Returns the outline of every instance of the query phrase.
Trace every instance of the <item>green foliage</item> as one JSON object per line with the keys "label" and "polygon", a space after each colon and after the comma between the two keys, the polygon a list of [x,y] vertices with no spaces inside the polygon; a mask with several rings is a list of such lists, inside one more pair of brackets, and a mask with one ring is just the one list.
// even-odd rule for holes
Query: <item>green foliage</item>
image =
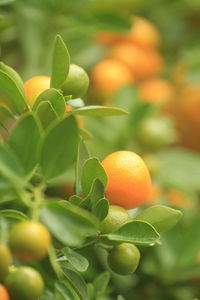
{"label": "green foliage", "polygon": [[[21,79],[16,72],[4,64],[0,63],[0,83],[2,91],[8,95],[9,102],[0,106],[0,112],[2,116],[2,126],[7,118],[12,120],[13,130],[8,129],[2,140],[0,147],[0,238],[6,241],[10,230],[13,224],[27,219],[42,223],[51,234],[52,243],[48,250],[48,255],[41,261],[33,262],[32,267],[40,272],[45,282],[44,292],[39,296],[39,300],[55,299],[60,300],[99,300],[111,293],[110,283],[116,276],[107,271],[106,258],[107,253],[115,244],[123,242],[143,246],[156,246],[159,242],[160,237],[159,232],[170,229],[176,224],[181,215],[179,211],[161,206],[148,208],[116,230],[108,234],[100,234],[99,229],[100,222],[106,218],[109,210],[109,200],[105,195],[108,179],[107,175],[99,159],[95,156],[91,156],[87,148],[87,140],[91,135],[86,131],[79,129],[76,115],[83,115],[96,120],[97,124],[106,124],[111,139],[117,144],[122,135],[122,140],[126,142],[130,130],[126,131],[130,124],[136,129],[142,118],[155,111],[153,106],[139,103],[137,97],[131,98],[136,89],[128,87],[122,91],[129,100],[127,106],[123,108],[121,104],[117,107],[87,106],[81,98],[71,100],[71,96],[64,96],[60,88],[68,73],[70,61],[69,53],[62,39],[58,36],[54,45],[51,84],[51,88],[44,91],[38,96],[32,108],[28,107],[25,100],[23,85]],[[65,185],[70,177],[74,179],[74,193],[67,193]],[[49,189],[57,184],[64,185],[64,189],[55,195],[49,194]],[[115,16],[113,25],[116,30],[121,22],[125,29],[130,24]],[[102,250],[100,257],[100,269],[96,271],[96,266],[91,260]],[[100,15],[105,21],[104,27],[109,25],[110,14],[94,15],[98,19]],[[25,265],[24,261],[14,259],[13,264],[17,266]],[[66,103],[72,107],[71,111],[66,111]],[[120,291],[116,294],[117,300],[122,300],[123,296],[118,295]],[[103,142],[109,141],[105,131],[101,134],[106,136]],[[124,109],[130,108],[130,114]],[[118,133],[119,123],[122,128]],[[110,135],[112,130],[114,137]],[[120,103],[119,98],[116,103]]]}

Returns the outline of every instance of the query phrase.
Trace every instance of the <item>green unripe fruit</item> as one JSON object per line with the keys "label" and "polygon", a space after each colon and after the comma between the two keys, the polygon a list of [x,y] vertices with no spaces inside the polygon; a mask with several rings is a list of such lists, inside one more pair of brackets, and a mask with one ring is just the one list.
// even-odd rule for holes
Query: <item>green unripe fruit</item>
{"label": "green unripe fruit", "polygon": [[86,92],[88,88],[89,84],[89,78],[87,74],[84,69],[77,65],[73,64],[70,65],[70,66],[68,75],[62,87],[61,88],[62,90],[64,95],[72,95],[73,100],[75,98],[77,98],[82,97]]}
{"label": "green unripe fruit", "polygon": [[11,264],[12,258],[11,253],[9,249],[5,244],[1,243],[0,246],[0,281],[4,280],[4,279],[6,276],[8,272],[10,264]]}
{"label": "green unripe fruit", "polygon": [[99,229],[101,232],[102,233],[108,233],[112,232],[116,230],[131,219],[127,211],[123,207],[112,205],[110,205],[109,208],[108,214],[105,219],[101,222]]}
{"label": "green unripe fruit", "polygon": [[108,264],[111,270],[116,273],[120,275],[128,275],[132,273],[137,269],[140,259],[140,253],[137,247],[132,244],[124,243],[118,245],[113,247],[111,251],[109,253],[107,260],[108,260]]}
{"label": "green unripe fruit", "polygon": [[154,149],[160,148],[171,144],[175,142],[176,140],[176,135],[175,130],[173,126],[172,120],[166,117],[153,117],[146,119],[142,122],[141,123],[138,129],[138,140],[145,146],[149,148]]}
{"label": "green unripe fruit", "polygon": [[36,300],[41,294],[44,286],[42,277],[41,276],[35,269],[28,267],[22,267],[15,269],[9,273],[5,281],[5,284],[7,288],[12,300]]}

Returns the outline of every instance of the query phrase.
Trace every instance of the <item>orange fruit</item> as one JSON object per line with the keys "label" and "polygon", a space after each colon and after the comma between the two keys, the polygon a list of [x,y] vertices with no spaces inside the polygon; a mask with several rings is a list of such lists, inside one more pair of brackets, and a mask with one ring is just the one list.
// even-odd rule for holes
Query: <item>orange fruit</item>
{"label": "orange fruit", "polygon": [[37,96],[43,91],[49,88],[50,88],[50,77],[41,75],[39,76],[35,76],[27,80],[24,84],[25,91],[25,95],[27,100],[32,96],[37,95]]}
{"label": "orange fruit", "polygon": [[112,92],[125,85],[131,83],[134,79],[134,78],[129,68],[121,62],[114,59],[107,59],[98,63],[93,69],[91,73],[91,80],[93,84],[98,90],[102,90],[108,92]]}
{"label": "orange fruit", "polygon": [[41,259],[46,255],[51,242],[51,237],[47,229],[43,224],[33,221],[23,221],[14,225],[12,229],[9,236],[9,245],[12,252],[17,257],[21,260],[26,262],[30,262],[37,261]]}
{"label": "orange fruit", "polygon": [[168,81],[162,78],[158,77],[152,77],[154,78],[149,78],[144,80],[140,82],[138,87],[139,93],[140,98],[146,102],[156,102],[162,104],[164,104],[169,101],[173,97],[174,91],[172,84]]}
{"label": "orange fruit", "polygon": [[106,196],[110,202],[110,203],[121,206],[127,209],[132,209],[141,205],[145,203],[149,197],[152,187],[151,180],[148,169],[146,165],[140,156],[133,152],[129,151],[117,151],[107,156],[102,162],[102,164],[107,174],[108,178],[108,185],[106,189]]}
{"label": "orange fruit", "polygon": [[200,111],[200,84],[196,83],[197,84],[189,84],[182,88],[177,97],[174,101],[169,102],[168,107],[167,113],[175,117],[176,125],[179,135],[179,143],[184,146],[197,150],[200,150],[200,117],[199,119]]}
{"label": "orange fruit", "polygon": [[10,298],[7,290],[1,283],[0,286],[0,299],[3,300],[9,300]]}
{"label": "orange fruit", "polygon": [[155,25],[148,20],[142,17],[138,16],[133,16],[132,21],[132,27],[130,31],[126,32],[122,32],[106,31],[98,32],[95,36],[95,41],[101,44],[107,45],[111,45],[116,43],[119,42],[127,42],[136,44],[143,47],[158,47],[160,44],[160,35]]}
{"label": "orange fruit", "polygon": [[162,69],[163,67],[163,60],[159,52],[153,49],[145,49],[140,47],[136,45],[125,42],[126,43],[120,43],[116,44],[108,50],[108,57],[114,59],[118,60],[123,63],[131,69],[133,75],[136,79],[140,79],[149,76],[158,74]]}
{"label": "orange fruit", "polygon": [[160,35],[155,25],[148,20],[142,17],[138,16],[134,16],[133,18],[133,22],[132,27],[130,32],[124,34],[124,40],[133,43],[135,43],[143,47],[158,47],[160,44]]}

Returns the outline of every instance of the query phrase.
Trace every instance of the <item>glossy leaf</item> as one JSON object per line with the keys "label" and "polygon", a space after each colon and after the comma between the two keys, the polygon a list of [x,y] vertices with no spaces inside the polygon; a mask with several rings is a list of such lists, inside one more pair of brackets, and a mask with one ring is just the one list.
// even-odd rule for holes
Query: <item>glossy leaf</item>
{"label": "glossy leaf", "polygon": [[175,226],[181,217],[183,213],[179,210],[173,209],[172,208],[160,205],[155,205],[144,210],[136,216],[135,220],[140,220],[145,221],[149,223],[159,232],[163,232],[168,230]]}
{"label": "glossy leaf", "polygon": [[25,97],[25,93],[23,81],[17,72],[12,68],[2,62],[0,62],[0,70],[1,70],[6,73],[6,74],[10,76],[10,78],[14,81],[21,93],[23,97]]}
{"label": "glossy leaf", "polygon": [[62,249],[62,252],[63,254],[75,269],[80,272],[85,272],[87,269],[89,264],[87,259],[81,255],[77,252],[69,248],[66,247]]}
{"label": "glossy leaf", "polygon": [[78,98],[74,99],[68,100],[66,104],[67,104],[73,107],[82,107],[86,104],[84,102],[81,98]]}
{"label": "glossy leaf", "polygon": [[27,215],[26,215],[18,210],[8,209],[4,209],[6,210],[0,210],[0,217],[10,218],[22,221],[25,220],[29,219],[28,218]]}
{"label": "glossy leaf", "polygon": [[98,224],[97,219],[86,211],[78,207],[73,205],[66,201],[54,201],[52,200],[47,202],[42,206],[41,211],[41,218],[42,220],[57,239],[65,245],[68,246],[80,246],[83,242],[86,237],[95,235]]}
{"label": "glossy leaf", "polygon": [[76,272],[71,270],[72,269],[68,269],[64,267],[63,266],[63,271],[65,276],[69,282],[73,287],[76,291],[82,300],[89,300],[87,288],[87,286],[83,278],[77,273]]}
{"label": "glossy leaf", "polygon": [[158,233],[153,227],[153,226],[146,222],[142,221],[133,221],[125,224],[115,231],[111,233],[102,235],[106,236],[109,240],[123,242],[132,243],[138,245],[142,245],[144,246],[153,244],[158,241],[159,237],[160,237]]}
{"label": "glossy leaf", "polygon": [[15,117],[12,111],[4,104],[0,104],[0,113],[7,117],[14,118],[15,118]]}
{"label": "glossy leaf", "polygon": [[80,299],[73,287],[65,280],[59,280],[55,285],[56,295],[54,296],[54,300],[80,300]]}
{"label": "glossy leaf", "polygon": [[50,102],[57,115],[60,117],[64,116],[64,114],[66,110],[66,106],[64,96],[57,90],[53,88],[50,88],[41,93],[36,100],[33,107],[33,110],[37,110],[38,105],[40,105],[43,101],[47,101]]}
{"label": "glossy leaf", "polygon": [[71,114],[75,115],[75,114],[91,116],[107,116],[126,115],[127,113],[124,109],[115,107],[108,107],[93,105],[95,106],[87,106],[80,108],[79,108],[75,110],[71,110],[67,113]]}
{"label": "glossy leaf", "polygon": [[57,116],[56,112],[53,107],[49,101],[42,101],[37,107],[36,111],[36,115],[37,115],[41,123],[43,128],[46,129],[47,129],[49,125],[51,125],[54,121],[58,120],[58,116]]}
{"label": "glossy leaf", "polygon": [[41,138],[41,134],[40,129],[36,120],[32,114],[28,114],[19,119],[19,120],[14,128],[11,133],[8,142],[10,146],[10,147],[16,155],[21,163],[26,174],[30,173],[31,172],[38,162],[38,154]]}
{"label": "glossy leaf", "polygon": [[84,141],[81,139],[80,138],[79,143],[77,156],[76,165],[76,175],[75,190],[76,194],[80,195],[82,191],[81,182],[81,178],[82,168],[84,164],[85,160],[89,158],[89,154],[85,145]]}
{"label": "glossy leaf", "polygon": [[64,42],[60,36],[61,35],[57,35],[55,42],[54,51],[53,56],[52,69],[51,81],[50,86],[57,89],[61,87],[67,77],[68,73],[69,73],[70,57],[68,50]]}
{"label": "glossy leaf", "polygon": [[91,158],[90,158],[84,163],[83,167],[81,180],[82,190],[83,194],[87,196],[90,191],[94,180],[99,179],[103,184],[105,188],[107,184],[107,176],[103,167],[98,159],[99,158],[93,157]]}
{"label": "glossy leaf", "polygon": [[74,161],[76,156],[78,145],[78,127],[74,117],[71,116],[64,119],[58,123],[50,130],[45,138],[41,151],[40,162],[41,169],[44,176],[47,180],[51,179],[64,173]]}
{"label": "glossy leaf", "polygon": [[110,279],[110,273],[106,271],[106,272],[101,273],[97,278],[95,278],[94,282],[93,282],[97,297],[98,296],[103,296],[109,283]]}
{"label": "glossy leaf", "polygon": [[109,203],[107,199],[105,198],[101,198],[103,199],[99,199],[95,205],[94,205],[92,209],[92,213],[101,221],[107,216],[109,208]]}
{"label": "glossy leaf", "polygon": [[6,73],[5,72],[0,70],[0,90],[7,95],[16,112],[18,113],[22,113],[27,107],[27,105],[24,97],[20,90],[13,79]]}
{"label": "glossy leaf", "polygon": [[23,168],[20,163],[16,156],[9,147],[5,146],[0,146],[0,174],[10,182],[15,185],[17,186],[21,185],[22,187],[25,183],[25,174]]}

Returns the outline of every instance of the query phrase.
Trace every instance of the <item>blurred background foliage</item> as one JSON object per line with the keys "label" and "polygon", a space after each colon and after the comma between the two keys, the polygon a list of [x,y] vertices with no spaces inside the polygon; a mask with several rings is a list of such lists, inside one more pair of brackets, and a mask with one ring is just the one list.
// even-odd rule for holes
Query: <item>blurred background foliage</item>
{"label": "blurred background foliage", "polygon": [[[91,104],[103,104],[119,106],[129,111],[129,115],[124,117],[99,118],[89,117],[81,121],[90,132],[92,137],[87,143],[91,153],[101,158],[113,151],[123,149],[129,149],[140,153],[149,167],[153,180],[153,187],[152,194],[149,204],[161,203],[181,208],[185,215],[174,230],[164,235],[162,245],[155,248],[142,250],[144,258],[137,273],[131,276],[123,277],[112,274],[112,279],[106,294],[101,300],[115,299],[115,295],[122,294],[126,299],[173,300],[191,300],[200,296],[200,224],[199,211],[200,189],[200,46],[199,38],[200,26],[200,0],[153,0],[149,1],[141,0],[8,0],[0,0],[0,46],[1,60],[16,69],[25,80],[35,75],[45,74],[50,75],[52,48],[55,35],[59,32],[67,44],[72,58],[72,62],[80,65],[86,69],[90,75],[92,84],[84,102]],[[107,86],[95,86],[95,80],[93,71],[96,65],[108,58],[109,46],[98,41],[96,37],[100,33],[106,31],[125,34],[132,29],[132,15],[141,16],[154,24],[159,34],[161,42],[157,50],[163,61],[164,66],[158,73],[151,75],[168,81],[172,93],[164,103],[155,97],[158,87],[153,91],[152,99],[146,99],[140,88],[143,81],[150,77],[136,79],[105,93]],[[103,270],[105,253],[100,253],[100,249],[90,249],[90,252],[85,250],[84,256],[90,255],[91,267],[85,274],[85,278],[90,282]],[[70,172],[68,180],[60,187],[52,187],[52,194],[54,189],[66,198],[72,193],[73,177]],[[100,74],[102,79],[106,78],[108,70],[104,69]],[[164,90],[160,93],[164,98]]]}

